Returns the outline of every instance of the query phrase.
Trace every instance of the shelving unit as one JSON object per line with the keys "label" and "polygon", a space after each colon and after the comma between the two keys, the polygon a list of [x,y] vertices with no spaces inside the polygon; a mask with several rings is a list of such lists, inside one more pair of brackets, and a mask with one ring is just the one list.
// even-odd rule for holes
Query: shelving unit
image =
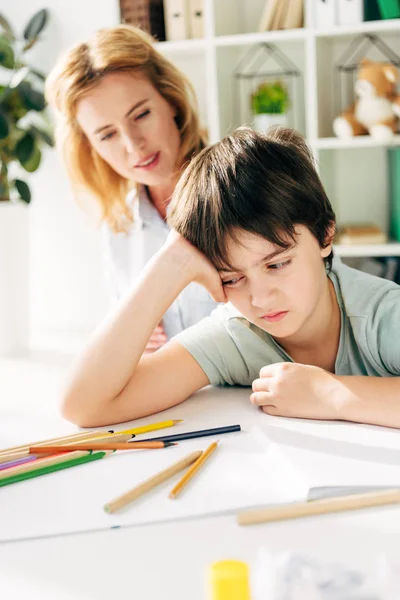
{"label": "shelving unit", "polygon": [[[199,101],[201,118],[209,133],[209,139],[212,144],[242,124],[235,111],[233,77],[233,69],[254,44],[265,42],[274,44],[285,53],[302,73],[301,92],[297,101],[297,127],[306,138],[314,152],[322,180],[336,212],[338,224],[364,221],[373,221],[386,231],[388,226],[388,207],[387,146],[377,143],[366,135],[344,140],[334,137],[332,123],[339,110],[334,101],[334,66],[352,38],[363,33],[376,33],[396,52],[400,54],[400,19],[369,22],[323,30],[314,28],[312,16],[312,0],[306,0],[304,28],[258,33],[258,24],[266,0],[255,0],[245,3],[241,0],[204,0],[205,39],[158,43],[156,47],[185,72],[194,85]],[[336,246],[337,253],[344,257],[400,256],[400,243],[389,243],[384,245]],[[382,60],[381,56],[372,51],[367,54],[371,59]],[[393,145],[400,145],[400,132],[393,140]]]}

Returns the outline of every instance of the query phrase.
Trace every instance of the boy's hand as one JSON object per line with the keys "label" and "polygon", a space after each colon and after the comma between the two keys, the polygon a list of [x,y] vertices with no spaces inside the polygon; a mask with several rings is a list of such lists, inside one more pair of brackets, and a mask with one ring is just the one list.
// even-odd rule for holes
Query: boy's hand
{"label": "boy's hand", "polygon": [[172,261],[180,265],[188,274],[190,281],[194,281],[204,286],[208,291],[216,302],[226,302],[227,300],[223,286],[218,272],[209,260],[202,253],[179,234],[175,230],[171,230],[164,246],[164,252],[168,253]]}
{"label": "boy's hand", "polygon": [[271,415],[302,418],[319,419],[341,419],[341,404],[338,392],[340,385],[335,375],[315,366],[286,362],[282,362],[263,367],[260,372],[260,378],[255,380],[252,385],[253,392],[250,397],[251,402],[256,405],[261,406],[263,411]]}

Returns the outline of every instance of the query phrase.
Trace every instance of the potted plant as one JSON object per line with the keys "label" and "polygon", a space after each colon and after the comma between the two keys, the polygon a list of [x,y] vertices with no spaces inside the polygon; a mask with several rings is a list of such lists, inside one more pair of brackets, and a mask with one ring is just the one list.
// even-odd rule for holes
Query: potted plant
{"label": "potted plant", "polygon": [[21,40],[17,37],[8,21],[0,14],[0,201],[12,201],[21,200],[28,204],[31,199],[30,187],[18,172],[35,172],[41,161],[41,147],[43,143],[52,146],[53,141],[44,111],[45,105],[43,90],[45,76],[25,61],[25,55],[36,43],[48,20],[48,11],[44,9],[36,13],[29,21],[25,28]]}
{"label": "potted plant", "polygon": [[264,81],[258,86],[251,96],[251,105],[253,116],[253,126],[255,130],[261,132],[265,131],[272,125],[287,125],[287,111],[289,104],[289,98],[287,89],[284,83],[279,80],[271,82]]}
{"label": "potted plant", "polygon": [[28,22],[21,37],[17,37],[8,21],[0,13],[0,357],[24,351],[29,343],[29,213],[26,208],[31,199],[31,190],[25,178],[38,169],[42,158],[41,150],[42,144],[53,146],[52,135],[44,112],[45,104],[43,90],[45,77],[24,58],[36,43],[48,20],[48,12],[44,9],[35,14]]}

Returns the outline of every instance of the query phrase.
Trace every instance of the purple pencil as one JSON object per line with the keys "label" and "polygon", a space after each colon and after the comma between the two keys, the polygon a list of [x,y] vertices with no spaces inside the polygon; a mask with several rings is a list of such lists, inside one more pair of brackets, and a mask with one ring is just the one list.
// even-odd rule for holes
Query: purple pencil
{"label": "purple pencil", "polygon": [[34,455],[30,455],[19,459],[7,462],[0,464],[0,471],[8,468],[23,464],[35,460],[37,457]]}

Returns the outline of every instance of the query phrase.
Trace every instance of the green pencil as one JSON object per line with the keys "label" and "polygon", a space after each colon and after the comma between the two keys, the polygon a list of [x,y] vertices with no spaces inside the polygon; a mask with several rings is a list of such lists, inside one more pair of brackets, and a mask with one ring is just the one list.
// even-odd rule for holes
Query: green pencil
{"label": "green pencil", "polygon": [[84,456],[48,466],[40,469],[29,471],[5,478],[0,481],[0,487],[43,475],[64,469],[100,459],[111,453],[105,451],[103,452],[97,452]]}

